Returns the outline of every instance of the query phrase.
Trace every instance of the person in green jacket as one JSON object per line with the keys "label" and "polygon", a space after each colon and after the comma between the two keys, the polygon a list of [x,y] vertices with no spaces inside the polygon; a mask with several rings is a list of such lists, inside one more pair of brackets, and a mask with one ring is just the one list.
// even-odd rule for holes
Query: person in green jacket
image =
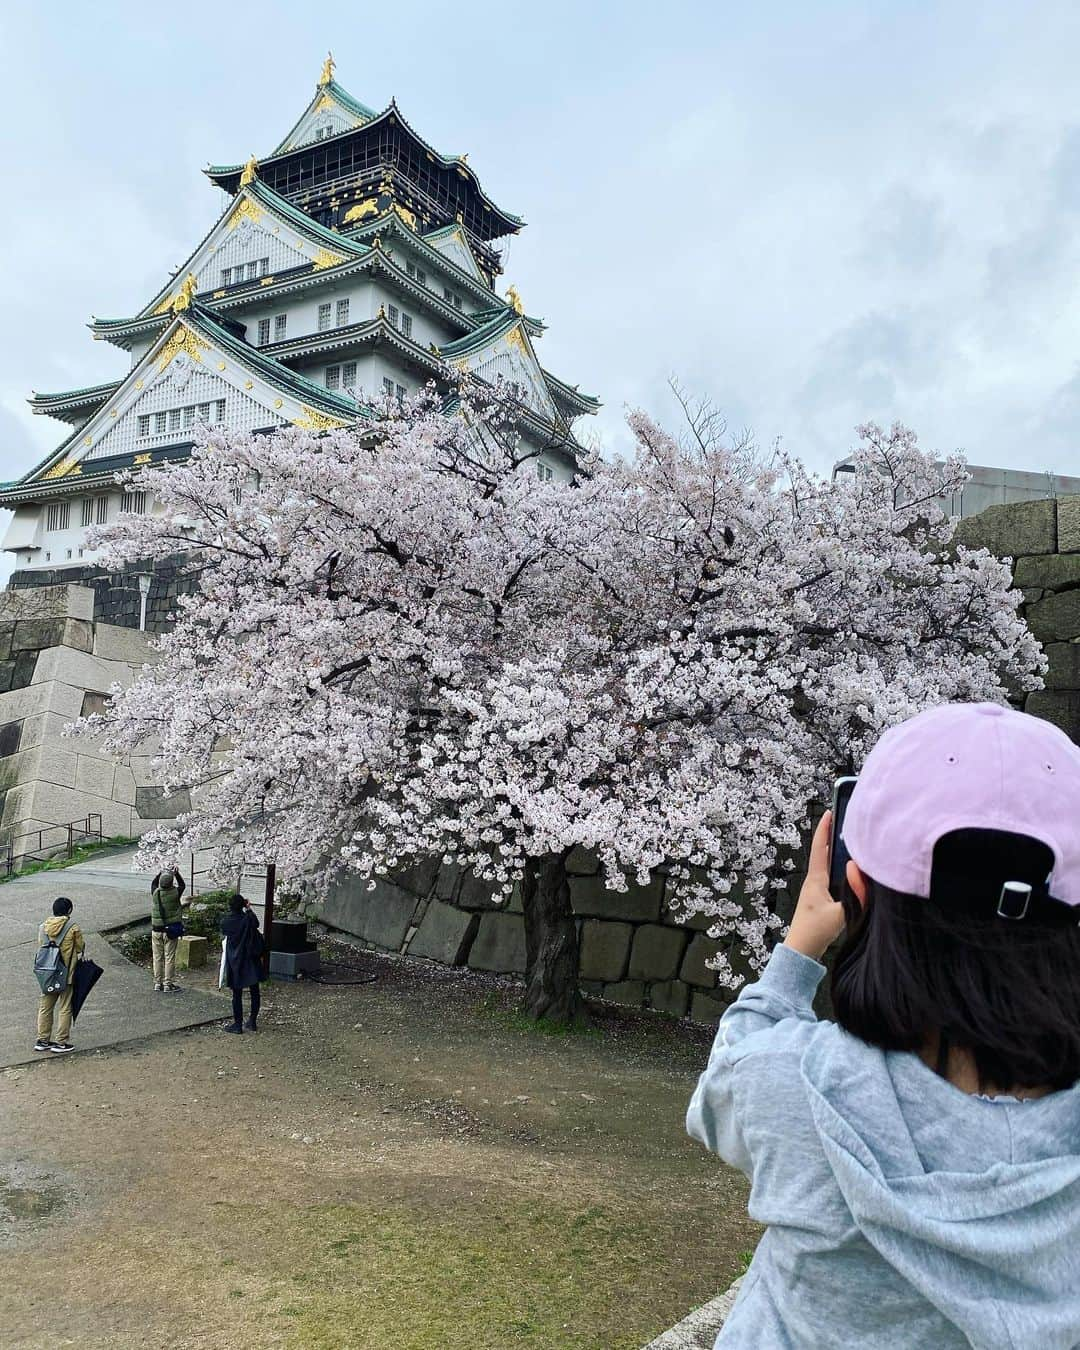
{"label": "person in green jacket", "polygon": [[175,961],[183,904],[181,897],[183,884],[177,867],[164,868],[156,878],[152,891],[151,910],[151,933],[155,992],[177,993],[181,987],[175,982]]}

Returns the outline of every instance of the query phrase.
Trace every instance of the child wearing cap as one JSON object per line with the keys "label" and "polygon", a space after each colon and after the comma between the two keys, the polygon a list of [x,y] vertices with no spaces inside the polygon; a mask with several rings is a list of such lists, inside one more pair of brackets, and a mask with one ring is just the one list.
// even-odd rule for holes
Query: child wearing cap
{"label": "child wearing cap", "polygon": [[[750,1215],[767,1226],[717,1347],[1037,1347],[1048,1350],[1080,1345],[1080,788],[1080,749],[1049,723],[991,704],[936,707],[885,733],[866,760],[844,820],[848,893],[828,894],[829,812],[816,830],[806,878],[786,940],[726,1013],[688,1111],[688,1132],[751,1178]],[[820,959],[843,932],[830,979],[835,1022],[817,1020],[811,1004],[826,969]]]}

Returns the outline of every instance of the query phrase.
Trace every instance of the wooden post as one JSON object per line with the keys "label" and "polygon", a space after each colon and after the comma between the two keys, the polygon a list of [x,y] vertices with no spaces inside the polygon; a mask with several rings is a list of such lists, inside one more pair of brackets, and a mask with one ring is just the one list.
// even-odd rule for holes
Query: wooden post
{"label": "wooden post", "polygon": [[268,863],[266,870],[266,878],[264,900],[264,938],[263,971],[264,978],[269,978],[270,968],[270,956],[274,903],[274,893],[276,881],[276,864]]}

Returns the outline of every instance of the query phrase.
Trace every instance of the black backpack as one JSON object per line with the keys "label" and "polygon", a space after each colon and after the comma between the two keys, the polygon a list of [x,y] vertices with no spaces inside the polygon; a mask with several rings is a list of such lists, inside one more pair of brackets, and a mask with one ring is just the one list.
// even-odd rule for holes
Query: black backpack
{"label": "black backpack", "polygon": [[66,989],[68,982],[68,969],[62,958],[60,945],[72,920],[70,914],[58,934],[39,947],[34,960],[34,972],[44,994],[60,993]]}

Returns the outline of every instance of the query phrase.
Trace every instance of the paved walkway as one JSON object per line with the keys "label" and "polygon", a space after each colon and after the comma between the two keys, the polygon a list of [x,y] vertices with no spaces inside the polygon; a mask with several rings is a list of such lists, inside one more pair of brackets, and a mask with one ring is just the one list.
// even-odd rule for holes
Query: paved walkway
{"label": "paved walkway", "polygon": [[79,1050],[102,1047],[160,1032],[216,1021],[230,1014],[225,1000],[185,990],[173,995],[154,994],[149,973],[127,961],[101,936],[103,932],[149,916],[149,877],[130,871],[131,849],[62,869],[21,878],[0,885],[0,1068],[44,1058],[32,1052],[39,989],[32,968],[39,927],[57,896],[66,895],[75,902],[74,918],[85,936],[87,953],[105,970],[73,1028],[72,1040]]}

